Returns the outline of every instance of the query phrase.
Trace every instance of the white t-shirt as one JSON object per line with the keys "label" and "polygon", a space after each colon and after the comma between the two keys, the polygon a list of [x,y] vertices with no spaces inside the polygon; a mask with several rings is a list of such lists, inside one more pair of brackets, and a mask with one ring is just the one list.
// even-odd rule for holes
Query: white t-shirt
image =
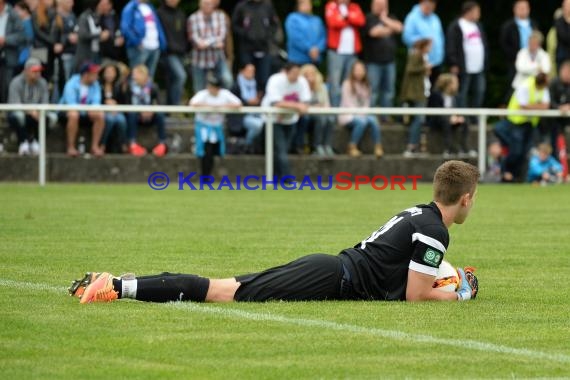
{"label": "white t-shirt", "polygon": [[82,104],[87,104],[89,91],[89,87],[85,85],[81,84],[80,83],[79,99],[79,103]]}
{"label": "white t-shirt", "polygon": [[484,70],[485,52],[481,32],[477,24],[462,18],[459,21],[459,25],[463,35],[463,47],[465,58],[466,72],[469,74],[476,74],[480,73]]}
{"label": "white t-shirt", "polygon": [[145,3],[139,3],[138,7],[143,17],[145,24],[145,35],[143,39],[142,44],[143,48],[149,50],[157,50],[160,46],[159,35],[158,28],[156,22],[156,15],[152,11],[149,5]]}
{"label": "white t-shirt", "polygon": [[[207,89],[204,89],[195,94],[190,101],[191,106],[196,104],[214,106],[241,105],[240,99],[226,89],[220,89],[217,96],[212,95]],[[196,113],[196,121],[215,127],[222,127],[225,120],[225,114],[219,113]],[[207,133],[207,129],[202,129],[202,140],[213,143],[217,143],[217,136],[213,130],[211,132],[209,137]]]}
{"label": "white t-shirt", "polygon": [[[293,83],[289,82],[288,78],[285,72],[281,72],[271,76],[268,81],[266,87],[266,93],[262,101],[261,105],[265,107],[269,107],[278,102],[286,101],[310,103],[311,99],[311,93],[309,85],[307,81],[303,76],[299,76],[298,80]],[[291,125],[297,123],[299,115],[293,112],[289,114],[280,114],[276,116],[274,121],[280,124]]]}
{"label": "white t-shirt", "polygon": [[[356,42],[354,30],[352,27],[349,26],[342,29],[341,31],[338,48],[337,49],[337,54],[355,54],[355,40]],[[346,17],[348,14],[348,6],[345,4],[339,4],[339,10],[342,15]]]}
{"label": "white t-shirt", "polygon": [[542,104],[550,103],[550,96],[548,88],[546,88],[541,91],[535,90],[538,96],[542,92],[542,99],[534,99],[534,102],[531,103],[530,94],[530,90],[529,86],[528,81],[521,84],[515,91],[515,95],[518,102],[520,106],[527,106],[531,104],[544,103]]}

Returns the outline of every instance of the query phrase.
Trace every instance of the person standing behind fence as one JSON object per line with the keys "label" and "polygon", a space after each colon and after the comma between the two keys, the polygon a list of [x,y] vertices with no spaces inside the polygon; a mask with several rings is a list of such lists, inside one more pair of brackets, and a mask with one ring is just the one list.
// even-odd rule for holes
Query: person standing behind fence
{"label": "person standing behind fence", "polygon": [[[370,129],[372,138],[374,143],[374,153],[377,158],[381,158],[384,154],[381,142],[381,131],[376,115],[361,115],[341,114],[338,119],[340,124],[347,127],[351,132],[350,142],[347,149],[347,154],[352,157],[359,157],[363,153],[357,148],[360,142],[366,129]],[[349,75],[342,85],[342,90],[341,107],[360,108],[369,108],[371,100],[371,92],[366,70],[366,67],[362,61],[356,61],[352,67]]]}
{"label": "person standing behind fence", "polygon": [[99,16],[100,5],[104,0],[91,0],[88,4],[87,8],[81,13],[78,19],[77,26],[78,44],[77,42],[75,61],[76,69],[79,69],[86,62],[101,63],[100,46],[101,43],[107,41],[112,37],[109,31],[103,31],[99,24]]}
{"label": "person standing behind fence", "polygon": [[223,12],[214,8],[214,4],[212,0],[200,0],[200,8],[188,18],[187,27],[188,39],[191,43],[193,47],[192,54],[192,79],[194,92],[196,93],[206,88],[206,78],[209,72],[213,72],[217,78],[221,79],[223,87],[230,88],[233,83],[233,79],[227,65],[225,54],[225,42],[227,33],[225,16]]}
{"label": "person standing behind fence", "polygon": [[157,65],[160,57],[161,51],[166,51],[167,45],[163,28],[154,8],[147,0],[130,0],[123,10],[121,17],[121,32],[125,39],[129,64],[130,67],[134,67],[140,64],[144,64],[148,69],[150,78],[154,79]]}
{"label": "person standing behind fence", "polygon": [[[400,97],[402,101],[407,103],[414,107],[420,108],[425,106],[431,90],[431,84],[429,79],[432,67],[429,62],[428,55],[432,44],[430,39],[424,38],[416,41],[413,48],[409,52],[402,84]],[[421,115],[414,115],[410,126],[409,137],[407,148],[404,152],[404,157],[410,158],[420,153],[421,128],[425,121],[425,116]]]}
{"label": "person standing behind fence", "polygon": [[0,18],[4,27],[0,29],[0,103],[5,103],[7,98],[9,85],[15,74],[16,69],[18,66],[20,48],[24,46],[26,38],[22,21],[12,7],[3,0],[0,0]]}
{"label": "person standing behind fence", "polygon": [[157,12],[159,18],[163,26],[167,43],[166,53],[164,57],[168,72],[166,76],[167,98],[167,104],[172,105],[179,105],[183,96],[187,77],[187,71],[184,65],[185,56],[188,50],[188,43],[186,25],[186,16],[179,6],[180,0],[164,0]]}
{"label": "person standing behind fence", "polygon": [[347,77],[362,49],[362,45],[360,35],[360,29],[365,26],[366,18],[359,5],[349,0],[332,0],[327,2],[325,9],[325,19],[327,27],[328,37],[328,50],[327,54],[328,76],[328,80],[331,99],[331,104],[335,107],[339,107],[341,100],[341,88],[342,84]]}
{"label": "person standing behind fence", "polygon": [[75,66],[74,61],[78,39],[77,28],[77,18],[73,11],[74,0],[57,0],[56,14],[52,26],[52,35],[54,42],[54,68],[52,98],[52,102],[56,103],[59,98],[64,85],[74,71]]}
{"label": "person standing behind fence", "polygon": [[396,36],[402,32],[403,28],[403,24],[389,13],[388,0],[373,0],[371,6],[371,12],[366,17],[366,24],[363,30],[363,41],[364,47],[363,52],[369,77],[372,95],[371,106],[392,107],[395,94],[396,70],[396,64],[395,60],[397,44]]}
{"label": "person standing behind fence", "polygon": [[533,77],[540,73],[548,74],[551,69],[551,64],[549,56],[542,48],[543,36],[541,32],[535,29],[531,34],[528,40],[528,46],[520,50],[517,55],[516,64],[516,68],[517,72],[512,84],[514,90],[528,79],[528,78]]}
{"label": "person standing behind fence", "polygon": [[[207,113],[196,113],[195,122],[196,154],[201,160],[201,175],[208,176],[212,174],[214,163],[214,156],[218,155],[222,157],[225,155],[225,144],[224,129],[225,115],[222,113],[209,112]],[[195,107],[224,108],[239,108],[242,104],[239,98],[226,89],[221,88],[222,84],[221,80],[213,73],[208,73],[206,78],[207,88],[200,91],[191,98],[189,105]]]}
{"label": "person standing behind fence", "polygon": [[430,38],[432,47],[428,55],[428,61],[431,66],[430,82],[434,84],[441,70],[441,65],[443,64],[445,56],[445,38],[443,29],[440,18],[435,12],[437,4],[437,0],[420,0],[412,9],[405,18],[402,38],[409,50],[413,49],[416,42],[420,39]]}
{"label": "person standing behind fence", "polygon": [[326,32],[322,19],[318,16],[313,15],[313,6],[311,0],[297,0],[297,11],[289,14],[285,21],[285,30],[287,38],[287,52],[289,61],[302,65],[311,63],[318,65],[321,61],[321,57],[326,48],[327,39]]}
{"label": "person standing behind fence", "polygon": [[[487,39],[481,24],[480,23],[481,10],[479,4],[473,1],[467,1],[462,5],[461,17],[454,21],[448,28],[447,33],[446,54],[448,63],[450,67],[450,72],[458,76],[459,80],[459,91],[457,99],[457,107],[467,107],[480,108],[483,103],[486,87],[485,73],[488,66],[489,54]],[[472,96],[469,103],[468,95]]]}
{"label": "person standing behind fence", "polygon": [[99,21],[102,31],[108,31],[110,38],[100,42],[100,54],[103,62],[109,60],[114,61],[127,62],[125,47],[125,40],[120,30],[120,21],[113,4],[112,0],[100,0],[98,5]]}
{"label": "person standing behind fence", "polygon": [[266,84],[271,74],[271,67],[272,59],[270,55],[270,50],[272,42],[276,35],[279,25],[279,20],[271,0],[244,0],[235,7],[232,16],[232,24],[235,36],[238,43],[239,61],[242,66],[248,63],[253,63],[256,68],[256,79],[258,86],[258,90],[265,91]]}

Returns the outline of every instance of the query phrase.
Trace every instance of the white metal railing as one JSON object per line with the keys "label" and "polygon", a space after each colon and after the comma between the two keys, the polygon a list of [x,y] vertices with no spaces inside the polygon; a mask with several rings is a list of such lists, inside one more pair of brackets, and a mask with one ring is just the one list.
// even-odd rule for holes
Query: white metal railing
{"label": "white metal railing", "polygon": [[[405,107],[397,108],[332,108],[310,107],[308,114],[332,115],[349,114],[372,115],[417,115],[434,116],[438,115],[447,116],[455,115],[474,116],[478,117],[478,169],[482,175],[486,172],[487,119],[491,116],[497,116],[501,117],[518,115],[525,116],[552,117],[570,117],[570,113],[564,113],[558,110],[549,110],[539,111],[521,110],[515,111],[503,109],[473,108],[409,108]],[[141,112],[150,110],[148,106],[117,105],[113,106],[100,106],[45,104],[26,105],[22,104],[0,104],[0,112],[17,111],[39,111],[39,138],[40,152],[38,157],[39,163],[39,185],[44,186],[46,182],[46,111],[67,111],[71,110],[82,111],[133,112]],[[267,177],[273,177],[273,120],[272,115],[292,113],[288,110],[274,107],[243,107],[239,109],[230,109],[207,107],[173,106],[152,105],[152,112],[177,113],[183,114],[204,113],[246,114],[253,113],[266,115],[265,162]]]}

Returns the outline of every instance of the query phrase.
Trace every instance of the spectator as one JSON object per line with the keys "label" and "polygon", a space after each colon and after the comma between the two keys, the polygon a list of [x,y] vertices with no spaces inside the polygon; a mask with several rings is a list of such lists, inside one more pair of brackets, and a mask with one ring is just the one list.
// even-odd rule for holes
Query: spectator
{"label": "spectator", "polygon": [[[201,169],[202,175],[206,176],[211,175],[214,164],[214,157],[216,154],[222,157],[225,155],[225,141],[223,132],[225,117],[223,113],[196,113],[195,124],[196,146],[196,155],[201,158]],[[194,95],[190,101],[190,105],[196,107],[235,108],[239,108],[242,104],[238,97],[237,97],[228,90],[221,88],[221,80],[210,72],[206,78],[207,88]]]}
{"label": "spectator", "polygon": [[291,113],[275,115],[274,134],[274,170],[277,177],[280,178],[290,175],[290,170],[287,153],[294,133],[295,126],[299,119],[299,115],[307,114],[308,108],[308,104],[311,99],[311,94],[309,86],[305,78],[300,75],[300,68],[297,64],[289,63],[284,66],[283,71],[272,75],[268,81],[265,95],[262,101],[262,106],[271,106],[291,110]]}
{"label": "spectator", "polygon": [[[489,59],[487,38],[479,21],[481,13],[479,3],[472,1],[466,1],[462,7],[461,17],[453,22],[449,27],[447,31],[447,38],[446,53],[451,73],[458,75],[459,79],[459,92],[457,102],[457,106],[462,107],[467,107],[480,108],[483,103],[486,86],[485,73],[488,66]],[[468,95],[472,94],[471,102],[468,101]]]}
{"label": "spectator", "polygon": [[[47,65],[45,71],[50,71],[49,68],[52,63],[54,41],[51,34],[52,23],[55,15],[55,10],[53,6],[55,0],[39,0],[35,9],[32,14],[32,19],[34,30],[34,55]],[[50,74],[47,78],[51,78]]]}
{"label": "spectator", "polygon": [[403,29],[402,23],[389,13],[388,0],[373,0],[371,6],[371,12],[366,17],[366,24],[363,31],[364,39],[363,38],[364,46],[363,53],[366,64],[371,87],[371,106],[392,107],[395,94],[396,70],[396,65],[395,61],[397,44],[396,35],[401,33]]}
{"label": "spectator", "polygon": [[564,0],[562,3],[562,15],[555,21],[556,37],[557,41],[556,56],[556,62],[558,67],[563,61],[570,59],[570,0]]}
{"label": "spectator", "polygon": [[167,47],[165,59],[168,71],[166,84],[167,90],[167,104],[172,105],[179,105],[183,95],[187,78],[187,72],[183,62],[188,49],[188,43],[185,25],[186,25],[186,17],[183,11],[178,8],[180,0],[165,0],[158,9],[157,13],[164,30],[167,43]]}
{"label": "spectator", "polygon": [[[528,0],[515,0],[513,7],[513,18],[504,22],[501,27],[500,38],[500,42],[501,50],[504,52],[507,65],[507,80],[510,86],[513,81],[516,74],[516,67],[515,65],[518,52],[523,48],[527,47],[529,38],[533,30],[538,29],[537,23],[530,18],[530,4]],[[512,93],[511,86],[505,95],[505,101],[508,102]]]}
{"label": "spectator", "polygon": [[[59,104],[74,105],[101,105],[101,89],[98,80],[98,75],[100,68],[97,64],[91,63],[85,63],[80,69],[78,74],[73,75],[65,85],[63,95]],[[80,154],[76,148],[76,140],[80,124],[91,123],[92,127],[91,153],[98,157],[103,156],[104,152],[99,145],[104,129],[104,115],[102,111],[68,111],[65,115],[66,119],[67,141],[67,156],[76,157]]]}
{"label": "spectator", "polygon": [[[47,104],[49,101],[49,91],[47,81],[41,77],[41,72],[43,68],[40,61],[36,58],[29,58],[24,65],[24,71],[13,79],[10,84],[8,103],[13,104]],[[39,111],[35,110],[29,111],[10,111],[8,114],[8,123],[12,129],[16,130],[18,138],[19,147],[18,152],[19,155],[38,155],[40,147],[37,140],[34,135],[38,127],[39,115]],[[57,114],[54,112],[46,112],[48,127],[54,127],[57,122]],[[33,130],[32,134],[28,130]]]}
{"label": "spectator", "polygon": [[231,74],[232,69],[234,66],[235,59],[234,46],[234,41],[232,29],[232,22],[231,18],[227,12],[220,8],[220,0],[212,0],[214,5],[214,9],[221,11],[224,15],[226,23],[226,38],[224,42],[224,46],[227,66]]}
{"label": "spectator", "polygon": [[[464,117],[459,115],[446,116],[442,115],[429,117],[429,123],[430,127],[443,130],[444,144],[443,159],[450,159],[452,155],[456,153],[461,156],[477,157],[477,152],[468,149],[468,125]],[[441,74],[438,78],[429,98],[429,107],[436,108],[456,108],[456,98],[459,87],[459,82],[456,74]],[[460,136],[459,149],[455,149],[453,142],[453,133],[459,130]]]}
{"label": "spectator", "polygon": [[557,44],[558,46],[557,37],[556,24],[558,19],[562,17],[562,8],[557,8],[553,16],[554,22],[553,26],[549,30],[547,34],[546,41],[546,50],[549,56],[551,64],[551,70],[549,74],[549,78],[553,78],[557,76],[558,71],[557,58]]}
{"label": "spectator", "polygon": [[97,12],[99,16],[99,22],[102,32],[108,31],[109,35],[107,39],[100,41],[100,54],[102,62],[109,61],[126,62],[125,41],[120,30],[120,21],[113,4],[112,0],[100,0],[97,7]]}
{"label": "spectator", "polygon": [[127,53],[130,68],[143,64],[148,68],[150,78],[153,80],[160,55],[160,52],[166,50],[166,38],[162,26],[154,8],[147,0],[130,0],[123,10],[121,17],[120,29],[126,43]]}
{"label": "spectator", "polygon": [[338,107],[341,101],[341,87],[345,79],[348,75],[357,59],[357,55],[361,52],[362,48],[360,36],[360,29],[365,26],[366,19],[359,5],[349,0],[329,0],[325,7],[325,19],[328,30],[328,51],[327,55],[328,79],[332,105]]}
{"label": "spectator", "polygon": [[[507,134],[505,139],[509,149],[509,152],[505,160],[503,179],[506,182],[511,182],[521,175],[521,168],[527,154],[530,149],[533,131],[538,125],[540,121],[540,117],[513,116],[509,116]],[[548,80],[547,75],[543,73],[539,73],[536,77],[530,77],[515,89],[508,106],[508,110],[547,110],[550,106],[550,97],[548,87]]]}
{"label": "spectator", "polygon": [[99,23],[99,11],[100,4],[105,0],[92,0],[87,3],[87,8],[80,15],[78,19],[77,28],[78,40],[75,59],[77,68],[82,67],[85,62],[90,62],[101,63],[100,44],[113,38],[108,30],[103,31]]}
{"label": "spectator", "polygon": [[20,52],[18,63],[18,67],[23,67],[28,58],[31,56],[32,46],[33,48],[34,36],[33,25],[31,15],[31,11],[27,3],[23,1],[19,1],[14,5],[14,9],[22,21],[24,29],[25,37],[25,41],[23,46]]}
{"label": "spectator", "polygon": [[[358,149],[358,145],[366,129],[370,129],[375,146],[374,151],[375,158],[381,158],[384,154],[381,142],[381,135],[380,126],[376,117],[372,115],[349,115],[343,114],[339,116],[339,123],[351,130],[351,137],[347,152],[350,157],[359,157],[363,153]],[[370,106],[371,98],[371,92],[366,70],[364,63],[360,61],[356,61],[352,67],[351,71],[347,79],[343,82],[342,89],[341,107],[362,108],[366,108]]]}
{"label": "spectator", "polygon": [[289,14],[286,19],[285,24],[285,32],[287,36],[287,52],[289,61],[294,62],[300,65],[311,63],[316,64],[320,63],[322,55],[326,48],[326,31],[322,19],[318,16],[313,15],[313,6],[311,0],[297,0],[297,11]]}
{"label": "spectator", "polygon": [[[402,84],[400,97],[402,101],[407,103],[413,107],[425,107],[428,98],[430,94],[431,85],[429,78],[431,70],[431,66],[429,62],[428,54],[431,48],[431,39],[420,39],[415,42],[413,49],[409,51],[408,57]],[[420,150],[421,127],[425,121],[425,117],[421,115],[414,116],[410,126],[409,138],[407,148],[404,152],[404,157],[410,158],[416,155]]]}
{"label": "spectator", "polygon": [[[254,153],[254,141],[260,135],[263,130],[264,123],[264,119],[262,115],[257,114],[237,115],[231,115],[231,120],[229,120],[229,129],[236,135],[242,134],[245,129],[245,153]],[[257,84],[255,78],[255,66],[251,63],[246,65],[241,69],[231,92],[238,97],[245,106],[259,106],[261,102],[257,88]]]}
{"label": "spectator", "polygon": [[402,38],[409,50],[413,49],[415,43],[421,39],[430,39],[432,46],[428,56],[428,61],[431,66],[430,82],[434,84],[439,74],[444,60],[445,50],[445,44],[443,28],[439,17],[435,12],[437,4],[437,0],[419,0],[419,4],[415,5],[404,21],[404,26]]}
{"label": "spectator", "polygon": [[[306,131],[312,126],[314,131],[313,146],[314,154],[320,157],[330,156],[329,157],[335,156],[332,147],[332,140],[334,128],[336,121],[333,115],[303,115],[298,124],[298,128],[302,131]],[[311,91],[311,99],[310,103],[311,107],[330,107],[330,97],[322,75],[314,64],[307,64],[301,67],[301,75],[304,76],[308,83]]]}
{"label": "spectator", "polygon": [[11,5],[7,4],[5,0],[0,0],[0,25],[4,25],[0,30],[0,103],[6,103],[8,89],[11,81],[14,77],[18,64],[20,49],[25,43],[26,38],[22,21],[14,10]]}
{"label": "spectator", "polygon": [[498,183],[502,182],[502,175],[503,155],[503,151],[501,143],[497,140],[492,140],[489,144],[487,150],[487,169],[482,181],[486,183]]}
{"label": "spectator", "polygon": [[[559,75],[550,82],[549,91],[551,100],[550,104],[552,109],[557,109],[566,114],[570,114],[570,60],[561,63],[559,70]],[[551,135],[550,142],[551,146],[555,148],[555,152],[554,156],[558,156],[558,151],[556,142],[557,136],[561,133],[563,133],[568,120],[567,116],[559,118],[549,118],[550,124],[550,131]]]}
{"label": "spectator", "polygon": [[57,0],[56,14],[52,26],[52,36],[54,43],[54,68],[53,85],[52,100],[55,104],[59,98],[64,85],[71,75],[74,69],[74,57],[78,40],[78,34],[76,33],[77,19],[73,11],[74,0]]}
{"label": "spectator", "polygon": [[192,57],[192,79],[194,91],[196,93],[206,88],[206,77],[209,71],[213,71],[217,77],[223,81],[223,86],[227,88],[231,87],[233,83],[232,75],[228,68],[224,51],[224,46],[227,32],[225,16],[223,12],[214,8],[214,4],[212,0],[200,0],[200,8],[188,18],[187,30],[188,34],[188,40],[193,44]]}
{"label": "spectator", "polygon": [[529,163],[527,178],[527,181],[532,183],[545,185],[549,183],[561,183],[563,179],[563,170],[562,166],[552,155],[552,147],[548,144],[542,143],[538,145],[537,153],[532,156]]}
{"label": "spectator", "polygon": [[[112,106],[125,103],[124,95],[126,90],[123,86],[120,70],[118,66],[108,62],[101,70],[101,76],[100,80],[102,93],[103,104]],[[125,153],[129,151],[126,143],[127,139],[127,120],[125,114],[121,112],[107,111],[105,114],[105,127],[101,142],[101,147],[103,151],[107,152],[108,144],[110,136],[115,130],[121,147],[120,152]]]}
{"label": "spectator", "polygon": [[529,38],[528,47],[521,49],[517,55],[516,64],[516,68],[517,72],[512,84],[513,89],[515,89],[530,77],[534,77],[539,73],[549,74],[551,68],[550,61],[548,54],[543,50],[541,46],[543,42],[543,36],[541,32],[536,30],[531,33]]}
{"label": "spectator", "polygon": [[[136,141],[139,124],[145,126],[156,125],[159,143],[152,149],[152,154],[157,157],[164,157],[167,149],[166,144],[165,118],[163,113],[150,111],[144,111],[142,112],[131,112],[127,114],[129,147],[129,152],[133,155],[139,157],[143,156],[147,154],[147,150]],[[139,64],[133,68],[131,81],[126,93],[125,98],[128,104],[139,106],[150,106],[159,104],[159,89],[150,76],[149,70],[144,64]],[[147,108],[152,110],[152,107]]]}
{"label": "spectator", "polygon": [[235,36],[239,42],[238,47],[240,65],[244,65],[248,63],[253,63],[256,69],[256,79],[259,91],[263,91],[271,73],[271,63],[270,48],[279,25],[279,20],[273,5],[271,1],[265,0],[244,0],[238,3],[233,12],[232,19],[232,24]]}

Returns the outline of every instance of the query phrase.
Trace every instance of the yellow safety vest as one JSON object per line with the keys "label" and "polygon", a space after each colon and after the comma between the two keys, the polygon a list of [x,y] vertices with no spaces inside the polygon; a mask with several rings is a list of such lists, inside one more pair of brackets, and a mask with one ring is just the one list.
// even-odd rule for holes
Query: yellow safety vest
{"label": "yellow safety vest", "polygon": [[[536,90],[535,76],[526,79],[526,84],[529,90],[529,104],[537,104],[543,97],[544,92],[546,88],[539,91]],[[534,128],[539,124],[540,118],[538,117],[531,117],[516,115],[518,116],[508,116],[508,120],[512,123],[518,125],[530,122]],[[521,107],[516,96],[516,89],[514,95],[512,95],[508,105],[508,110],[520,110]]]}

